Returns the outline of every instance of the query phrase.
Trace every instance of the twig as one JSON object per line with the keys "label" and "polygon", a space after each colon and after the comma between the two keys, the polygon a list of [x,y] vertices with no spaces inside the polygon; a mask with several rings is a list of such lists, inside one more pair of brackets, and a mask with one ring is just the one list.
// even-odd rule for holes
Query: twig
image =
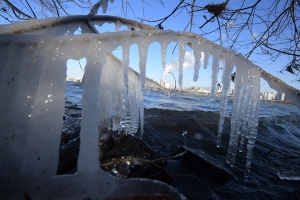
{"label": "twig", "polygon": [[29,0],[26,0],[26,2],[34,16],[34,18],[38,18],[37,17],[31,6],[28,1]]}
{"label": "twig", "polygon": [[57,13],[58,18],[60,15],[58,9],[54,0],[52,0],[53,3]]}
{"label": "twig", "polygon": [[59,1],[57,1],[59,5],[66,15],[69,15],[61,4],[61,2]]}
{"label": "twig", "polygon": [[193,2],[191,8],[191,13],[190,26],[190,33],[192,30],[193,23],[194,13],[194,7],[196,0],[193,0]]}
{"label": "twig", "polygon": [[32,17],[29,15],[28,15],[20,10],[10,2],[7,0],[3,0],[12,8],[13,12],[15,9],[16,11],[24,16],[28,17],[29,19],[33,19],[33,17]]}

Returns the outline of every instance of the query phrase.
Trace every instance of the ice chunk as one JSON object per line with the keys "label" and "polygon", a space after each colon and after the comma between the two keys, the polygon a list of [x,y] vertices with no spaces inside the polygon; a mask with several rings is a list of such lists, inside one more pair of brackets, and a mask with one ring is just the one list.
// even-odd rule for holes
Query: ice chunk
{"label": "ice chunk", "polygon": [[280,179],[293,180],[300,180],[300,173],[279,173],[278,171],[277,175],[278,175]]}

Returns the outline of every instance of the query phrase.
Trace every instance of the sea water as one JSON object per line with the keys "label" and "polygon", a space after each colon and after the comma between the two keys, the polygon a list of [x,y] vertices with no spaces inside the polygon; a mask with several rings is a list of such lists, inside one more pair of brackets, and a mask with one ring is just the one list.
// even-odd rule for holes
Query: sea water
{"label": "sea water", "polygon": [[[144,90],[145,123],[143,139],[151,148],[169,156],[177,154],[183,145],[189,149],[196,152],[201,159],[207,160],[215,166],[224,170],[230,174],[229,179],[221,183],[213,179],[206,172],[210,170],[200,166],[199,169],[192,169],[179,159],[168,159],[166,170],[173,174],[174,180],[172,186],[189,199],[291,199],[295,199],[300,189],[300,181],[290,180],[283,180],[278,177],[278,173],[300,173],[300,110],[294,105],[290,104],[266,102],[261,102],[259,119],[258,134],[253,153],[254,157],[251,168],[250,177],[245,180],[244,174],[246,159],[246,146],[243,151],[237,153],[236,161],[233,167],[226,163],[226,158],[229,139],[232,101],[229,97],[226,113],[222,143],[220,147],[216,147],[219,114],[221,98],[219,97],[204,96],[197,94],[178,92]],[[82,85],[77,83],[67,82],[66,95],[80,106],[82,93]],[[183,132],[188,132],[183,137]]]}

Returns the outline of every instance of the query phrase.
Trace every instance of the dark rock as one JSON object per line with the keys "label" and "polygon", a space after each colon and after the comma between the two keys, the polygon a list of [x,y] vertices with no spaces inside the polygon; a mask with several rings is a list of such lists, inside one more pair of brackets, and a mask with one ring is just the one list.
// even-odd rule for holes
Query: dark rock
{"label": "dark rock", "polygon": [[[131,135],[121,134],[111,132],[101,133],[100,146],[100,154],[101,168],[106,171],[119,178],[146,178],[158,180],[170,184],[173,182],[173,178],[164,169],[166,165],[166,161],[159,161],[153,162],[153,160],[162,158],[160,152],[155,151],[149,147],[144,141]],[[59,163],[57,174],[59,175],[66,174],[74,174],[77,170],[77,165],[80,143],[80,139],[79,135],[80,131],[80,119],[68,119],[64,123],[61,140]]]}
{"label": "dark rock", "polygon": [[117,177],[122,178],[146,178],[158,180],[170,184],[173,182],[173,179],[164,169],[167,163],[162,161],[157,162],[153,162],[153,160],[162,158],[159,152],[156,152],[149,147],[144,141],[131,135],[120,134],[114,133],[106,133],[102,135],[100,142],[101,152],[100,158],[102,166],[101,168]]}
{"label": "dark rock", "polygon": [[72,119],[71,119],[64,121],[62,133],[61,138],[61,146],[62,146],[68,143],[72,140],[78,137],[79,137],[81,127],[80,125],[81,119],[79,118],[74,118]]}
{"label": "dark rock", "polygon": [[81,127],[80,124],[81,119],[79,118],[75,118],[67,120],[64,121],[62,133],[61,138],[60,152],[59,159],[59,164],[57,172],[58,175],[67,174],[72,174],[76,173],[77,169],[77,163],[79,151],[80,141],[79,135]]}
{"label": "dark rock", "polygon": [[60,146],[59,164],[57,172],[57,175],[69,174],[73,174],[77,172],[77,163],[79,151],[80,142],[80,138],[78,137],[76,138],[71,140],[67,143],[64,145]]}

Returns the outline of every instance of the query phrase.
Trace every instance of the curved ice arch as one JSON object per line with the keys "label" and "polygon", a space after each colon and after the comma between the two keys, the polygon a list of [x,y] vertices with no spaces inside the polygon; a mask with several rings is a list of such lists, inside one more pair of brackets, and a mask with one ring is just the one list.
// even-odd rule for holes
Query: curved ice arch
{"label": "curved ice arch", "polygon": [[[20,199],[25,191],[33,198],[71,199],[84,196],[91,199],[117,197],[143,194],[148,195],[167,195],[175,199],[185,199],[179,193],[163,183],[157,181],[137,179],[129,180],[118,180],[100,169],[99,152],[98,142],[99,138],[98,130],[100,77],[104,77],[103,70],[105,64],[109,64],[109,59],[105,59],[104,51],[99,50],[99,43],[89,42],[85,39],[85,50],[75,51],[77,45],[72,45],[75,37],[65,36],[56,38],[52,37],[24,35],[0,35],[1,59],[1,82],[0,86],[1,102],[1,119],[0,125],[1,133],[1,150],[0,154],[1,160],[0,166],[1,170],[1,185],[0,194],[10,199]],[[80,151],[78,161],[77,174],[70,176],[56,176],[62,120],[63,111],[66,71],[66,62],[69,58],[78,59],[83,56],[87,57],[86,74],[86,80],[84,86],[82,118],[80,135],[81,139]],[[20,59],[13,58],[15,50],[19,53]],[[28,45],[23,45],[21,41],[25,39]]]}
{"label": "curved ice arch", "polygon": [[[237,69],[236,79],[244,85],[239,88],[235,88],[237,93],[245,90],[250,98],[244,106],[245,99],[239,95],[234,96],[234,106],[232,128],[227,161],[233,164],[238,144],[245,136],[249,137],[247,147],[247,160],[245,176],[248,176],[252,159],[252,151],[256,138],[259,107],[259,79],[261,74],[280,89],[294,91],[283,84],[243,57],[211,42],[196,34],[157,30],[140,32],[134,31],[125,31],[107,34],[85,34],[74,36],[59,36],[53,37],[41,35],[0,35],[0,42],[1,53],[0,57],[2,66],[0,70],[1,79],[0,88],[1,103],[2,103],[0,120],[1,136],[1,177],[2,185],[7,185],[1,188],[1,193],[11,195],[15,195],[15,188],[8,184],[4,184],[8,179],[12,180],[12,184],[20,186],[21,191],[27,191],[41,195],[35,188],[48,184],[57,185],[64,183],[71,183],[70,180],[76,180],[81,183],[73,183],[73,186],[83,188],[82,192],[92,196],[100,194],[94,191],[100,189],[96,185],[113,181],[112,190],[125,183],[103,174],[100,169],[98,140],[99,98],[100,81],[103,76],[103,68],[108,62],[106,55],[120,45],[127,47],[135,43],[137,39],[143,38],[148,45],[155,41],[161,42],[161,38],[169,37],[172,41],[179,42],[183,39],[189,44],[199,43],[203,49],[209,49],[209,52],[204,51],[204,56],[212,55],[216,62],[221,58],[224,63],[224,67],[222,80],[225,87],[223,91],[222,106],[219,123],[223,124],[227,100],[228,85],[233,64]],[[78,172],[75,176],[61,177],[55,177],[58,158],[58,147],[60,140],[60,133],[62,125],[64,83],[66,75],[64,66],[67,59],[78,59],[82,57],[87,57],[86,80],[84,86],[81,136],[82,140],[78,162]],[[93,177],[98,180],[94,189],[86,188],[84,183]],[[290,92],[286,95],[299,107],[299,97],[297,93]],[[21,59],[13,59],[14,52],[19,52]],[[56,186],[54,196],[61,197]],[[123,191],[132,194],[140,191],[132,189],[132,191]],[[48,189],[45,194],[53,194],[52,189]],[[28,180],[32,183],[29,187],[24,184]],[[235,112],[242,106],[243,113]],[[218,137],[221,137],[222,128],[219,128]],[[199,53],[199,49],[194,48],[193,52]],[[112,193],[107,192],[99,195],[109,195]],[[131,102],[128,94],[125,100]],[[240,130],[245,130],[246,134],[242,135]],[[123,72],[127,73],[126,64]],[[137,185],[139,181],[131,181]],[[124,75],[125,83],[128,76]],[[128,56],[128,50],[123,53]],[[9,188],[14,188],[12,192]]]}

